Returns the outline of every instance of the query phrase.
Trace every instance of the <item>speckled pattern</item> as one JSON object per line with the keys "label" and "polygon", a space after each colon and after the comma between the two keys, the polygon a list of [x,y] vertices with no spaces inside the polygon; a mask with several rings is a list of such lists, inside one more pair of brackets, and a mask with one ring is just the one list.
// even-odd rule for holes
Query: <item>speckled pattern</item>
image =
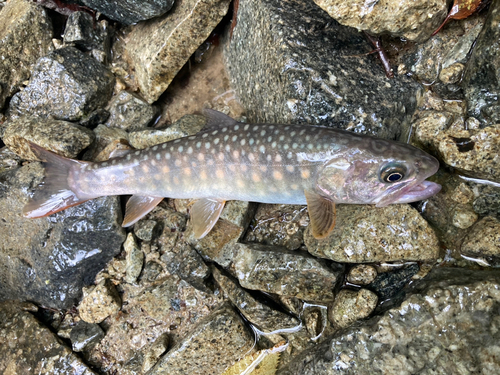
{"label": "speckled pattern", "polygon": [[183,341],[169,350],[151,371],[149,375],[172,374],[190,374],[195,375],[220,374],[245,355],[253,353],[254,339],[253,334],[249,332],[240,316],[228,305],[224,305],[221,309],[214,311],[211,315],[199,322],[192,332],[185,337]]}
{"label": "speckled pattern", "polygon": [[434,270],[428,278],[422,282],[418,290],[399,306],[371,319],[365,323],[341,332],[323,344],[296,357],[289,366],[279,371],[277,375],[307,375],[320,374],[371,375],[376,374],[397,375],[424,374],[500,374],[500,338],[498,309],[500,305],[500,276],[498,270],[492,272],[480,271],[473,272],[458,268]]}
{"label": "speckled pattern", "polygon": [[373,34],[391,34],[395,36],[399,36],[412,41],[421,41],[429,37],[432,32],[439,26],[446,15],[448,8],[447,0],[381,0],[377,1],[347,0],[314,0],[318,5],[326,11],[341,24],[363,30]]}
{"label": "speckled pattern", "polygon": [[317,240],[312,237],[310,227],[306,230],[304,238],[308,251],[315,256],[329,259],[339,262],[353,263],[384,262],[407,260],[436,260],[439,254],[439,245],[437,237],[429,225],[411,205],[392,205],[382,208],[377,208],[367,205],[360,206],[354,205],[339,205],[337,209],[337,225],[325,240]]}
{"label": "speckled pattern", "polygon": [[[41,7],[35,5],[33,1],[25,0],[11,0],[7,4],[0,13],[0,56],[3,56],[0,60],[0,109],[4,106],[4,102],[6,98],[12,95],[21,87],[22,83],[30,77],[32,65],[36,62],[37,59],[45,55],[53,48],[52,41],[52,26],[45,10]],[[22,49],[22,53],[18,52]]]}
{"label": "speckled pattern", "polygon": [[310,0],[239,0],[238,21],[231,39],[224,48],[225,59],[232,85],[246,110],[250,122],[320,124],[393,139],[402,134],[408,117],[415,111],[416,94],[420,86],[404,76],[388,80],[380,64],[373,55],[363,55],[373,49],[360,33],[351,28],[340,25]]}
{"label": "speckled pattern", "polygon": [[95,374],[84,362],[67,347],[47,328],[41,325],[33,315],[26,311],[22,311],[21,306],[10,301],[0,304],[0,348],[0,374],[29,374],[50,375],[57,374],[90,375]]}
{"label": "speckled pattern", "polygon": [[25,116],[4,123],[5,129],[2,140],[15,153],[27,160],[38,160],[30,149],[27,141],[35,143],[49,150],[66,157],[74,158],[94,141],[95,135],[91,130],[70,122],[50,119],[42,119],[35,117],[23,117]]}
{"label": "speckled pattern", "polygon": [[496,265],[500,264],[500,221],[494,217],[486,216],[474,225],[464,240],[461,249],[463,254],[474,258],[483,257],[488,263]]}
{"label": "speckled pattern", "polygon": [[9,108],[9,115],[17,117],[27,114],[44,118],[51,117],[63,120],[76,121],[89,114],[98,107],[104,106],[111,97],[115,82],[115,78],[109,69],[91,57],[72,47],[65,47],[52,52],[37,61],[28,84],[25,89],[12,97]]}
{"label": "speckled pattern", "polygon": [[210,34],[228,10],[230,0],[178,0],[172,10],[164,17],[138,24],[131,33],[126,48],[135,68],[136,81],[140,88],[142,96],[151,103],[158,99],[171,82],[177,73],[199,46]]}

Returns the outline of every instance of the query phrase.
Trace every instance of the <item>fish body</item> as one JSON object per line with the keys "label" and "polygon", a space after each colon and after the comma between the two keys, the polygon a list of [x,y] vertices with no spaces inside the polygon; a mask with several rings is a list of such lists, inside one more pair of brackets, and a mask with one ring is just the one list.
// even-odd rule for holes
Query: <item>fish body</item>
{"label": "fish body", "polygon": [[[205,235],[215,223],[226,200],[254,201],[263,203],[306,204],[317,207],[318,215],[334,215],[334,203],[386,205],[392,203],[403,203],[424,199],[439,191],[439,185],[424,180],[437,171],[439,164],[434,157],[410,145],[324,127],[305,125],[252,124],[240,123],[218,112],[210,111],[208,125],[198,134],[157,145],[143,150],[132,151],[121,157],[98,163],[83,162],[64,159],[35,146],[31,149],[50,165],[59,164],[62,159],[66,165],[65,172],[51,167],[59,172],[55,178],[65,181],[50,183],[64,186],[66,196],[59,203],[56,196],[45,193],[35,197],[25,208],[25,214],[30,217],[44,216],[74,204],[105,195],[134,195],[131,205],[139,206],[131,216],[125,216],[126,225],[130,225],[151,210],[163,197],[176,198],[191,198],[199,201],[191,211],[192,220],[198,227],[198,237]],[[323,231],[331,230],[331,221]],[[127,207],[127,211],[134,212],[134,207]],[[49,194],[55,187],[48,186]],[[51,178],[49,169],[46,178]]]}

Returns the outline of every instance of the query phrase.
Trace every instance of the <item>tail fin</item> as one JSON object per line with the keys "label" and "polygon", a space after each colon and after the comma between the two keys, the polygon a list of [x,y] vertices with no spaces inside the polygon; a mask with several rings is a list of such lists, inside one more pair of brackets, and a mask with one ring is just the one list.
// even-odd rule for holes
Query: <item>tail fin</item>
{"label": "tail fin", "polygon": [[35,144],[29,142],[32,151],[38,159],[44,161],[45,171],[45,176],[43,181],[35,192],[33,196],[23,209],[23,216],[30,218],[35,218],[47,216],[73,206],[79,205],[90,198],[80,199],[74,191],[72,191],[68,184],[68,176],[71,168],[79,164],[87,164],[89,163],[66,158],[46,150]]}

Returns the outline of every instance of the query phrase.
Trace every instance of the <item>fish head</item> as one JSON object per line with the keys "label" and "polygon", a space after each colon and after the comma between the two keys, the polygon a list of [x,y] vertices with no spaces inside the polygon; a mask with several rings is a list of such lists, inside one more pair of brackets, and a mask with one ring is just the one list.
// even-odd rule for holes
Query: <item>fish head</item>
{"label": "fish head", "polygon": [[317,191],[338,203],[374,204],[378,207],[382,207],[396,203],[409,203],[429,198],[440,191],[441,185],[425,180],[436,173],[439,168],[439,163],[437,159],[425,152],[408,144],[374,138],[370,139],[365,138],[346,152],[327,161],[323,169],[318,175],[316,187]]}

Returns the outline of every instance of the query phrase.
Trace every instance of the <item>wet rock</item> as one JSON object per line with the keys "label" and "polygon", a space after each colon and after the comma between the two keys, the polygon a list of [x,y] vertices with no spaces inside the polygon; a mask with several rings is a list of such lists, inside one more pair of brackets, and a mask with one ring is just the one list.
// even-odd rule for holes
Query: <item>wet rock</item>
{"label": "wet rock", "polygon": [[499,52],[500,46],[500,3],[493,2],[489,9],[489,13],[482,30],[478,37],[470,58],[467,64],[462,82],[467,102],[467,109],[469,116],[474,117],[480,120],[482,127],[500,123],[500,105],[498,97],[500,94],[500,87],[498,83],[500,79],[500,56]]}
{"label": "wet rock", "polygon": [[437,146],[441,157],[444,162],[471,177],[495,181],[500,183],[500,163],[498,162],[500,151],[500,123],[483,129],[475,130],[463,130],[459,132],[448,132],[441,135],[436,139]]}
{"label": "wet rock", "polygon": [[144,258],[144,254],[137,245],[137,244],[132,233],[129,233],[126,240],[124,244],[124,249],[126,253],[126,275],[124,279],[127,283],[135,283],[141,272],[143,266]]}
{"label": "wet rock", "polygon": [[200,292],[174,275],[163,275],[161,279],[156,280],[155,284],[146,287],[130,284],[122,284],[124,293],[122,297],[123,303],[122,312],[114,315],[111,319],[107,319],[104,323],[109,324],[104,338],[89,354],[88,361],[103,373],[125,373],[124,367],[134,367],[133,362],[143,367],[145,356],[151,349],[150,345],[166,334],[169,336],[169,346],[175,346],[184,338],[197,322],[201,320],[222,304],[222,297]]}
{"label": "wet rock", "polygon": [[221,373],[236,362],[243,356],[253,351],[254,337],[248,330],[239,315],[229,306],[226,305],[201,321],[197,325],[184,340],[170,350],[151,371],[151,375],[168,373],[213,374]]}
{"label": "wet rock", "polygon": [[66,23],[66,27],[64,33],[64,45],[73,45],[82,50],[87,51],[91,51],[92,56],[98,61],[106,65],[110,59],[110,47],[111,43],[112,29],[106,20],[96,21],[89,13],[81,11],[77,11],[70,14]]}
{"label": "wet rock", "polygon": [[163,353],[167,350],[169,341],[167,334],[164,334],[159,337],[148,347],[145,348],[133,358],[126,363],[123,368],[124,369],[123,374],[127,374],[134,375],[140,373],[144,374],[152,368],[156,364]]}
{"label": "wet rock", "polygon": [[309,222],[310,221],[305,206],[282,205],[260,204],[257,209],[254,220],[250,226],[245,237],[245,242],[256,242],[268,245],[282,246],[290,250],[297,250],[303,243],[303,233]]}
{"label": "wet rock", "polygon": [[25,89],[12,97],[9,108],[9,115],[15,117],[25,115],[31,115],[44,118],[51,117],[62,120],[77,121],[99,107],[104,107],[111,97],[115,81],[113,74],[102,64],[73,47],[66,47],[54,51],[38,60],[34,68],[29,82]]}
{"label": "wet rock", "polygon": [[107,110],[100,108],[98,108],[86,116],[81,119],[80,118],[79,124],[82,126],[92,129],[105,122],[109,116],[109,112]]}
{"label": "wet rock", "polygon": [[500,224],[499,220],[490,216],[486,216],[474,225],[464,240],[461,249],[462,253],[467,256],[473,258],[486,258],[487,262],[490,263],[497,264],[500,260]]}
{"label": "wet rock", "polygon": [[167,268],[170,273],[176,274],[181,278],[196,288],[203,291],[209,291],[205,284],[205,281],[210,274],[210,270],[201,257],[191,246],[183,241],[178,241],[172,250],[166,250],[160,259],[165,263]]}
{"label": "wet rock", "polygon": [[345,26],[349,26],[373,34],[389,34],[413,41],[422,41],[430,37],[430,34],[439,26],[446,15],[448,10],[447,2],[442,0],[424,1],[388,1],[369,3],[364,3],[354,0],[347,1],[337,0],[313,0],[332,17]]}
{"label": "wet rock", "polygon": [[111,151],[110,148],[112,149],[122,147],[121,145],[128,145],[128,133],[122,129],[116,128],[110,128],[104,125],[99,125],[94,129],[95,141],[90,147],[89,151],[84,156],[84,160],[97,161],[103,161],[108,159]]}
{"label": "wet rock", "polygon": [[326,306],[311,305],[304,310],[303,318],[306,329],[312,341],[315,341],[321,338],[327,327],[327,310]]}
{"label": "wet rock", "polygon": [[84,149],[92,143],[95,137],[93,131],[78,125],[64,121],[48,119],[42,119],[34,117],[21,117],[13,120],[5,122],[6,129],[2,140],[10,149],[24,159],[33,160],[37,160],[26,141],[32,142],[46,149],[54,152],[65,157],[74,158]]}
{"label": "wet rock", "polygon": [[158,222],[154,220],[141,220],[134,225],[134,232],[136,236],[140,239],[144,241],[150,241],[158,235],[159,229]]}
{"label": "wet rock", "polygon": [[162,265],[157,262],[151,261],[145,264],[143,271],[140,277],[140,281],[150,282],[148,283],[154,282],[163,271],[163,269]]}
{"label": "wet rock", "polygon": [[174,11],[163,17],[147,22],[136,25],[129,36],[129,41],[126,46],[127,51],[135,67],[136,80],[143,96],[149,103],[156,101],[189,58],[210,34],[228,10],[229,0],[207,0],[203,1],[187,0],[178,0]]}
{"label": "wet rock", "polygon": [[[319,124],[392,139],[397,138],[407,125],[407,117],[414,113],[419,85],[402,75],[388,81],[378,62],[370,56],[357,56],[374,49],[355,29],[342,26],[333,21],[329,15],[310,1],[302,0],[273,1],[253,0],[240,0],[238,11],[238,22],[233,31],[232,37],[225,47],[225,59],[232,85],[242,104],[248,111],[249,122],[268,123],[304,123]],[[352,83],[356,81],[356,90],[352,90]]]}
{"label": "wet rock", "polygon": [[478,216],[470,206],[457,206],[454,211],[452,222],[455,227],[462,229],[466,229],[473,225],[477,220]]}
{"label": "wet rock", "polygon": [[165,128],[146,129],[129,132],[130,145],[137,149],[143,149],[151,146],[198,133],[202,129],[206,122],[206,118],[204,116],[196,115],[186,115],[170,126]]}
{"label": "wet rock", "polygon": [[351,269],[347,275],[347,281],[353,284],[360,285],[366,285],[371,283],[377,276],[377,272],[376,268],[370,265],[357,265]]}
{"label": "wet rock", "polygon": [[413,276],[417,274],[420,268],[417,264],[412,264],[393,271],[384,272],[379,274],[372,283],[366,287],[375,292],[379,297],[380,301],[383,302],[389,299],[397,297],[398,293],[402,295],[405,293],[400,293],[406,284],[411,280]]}
{"label": "wet rock", "polygon": [[0,372],[4,374],[30,374],[34,373],[43,375],[56,374],[67,374],[90,375],[95,374],[85,363],[68,348],[46,327],[39,323],[33,315],[21,309],[15,302],[0,303],[0,345],[2,349],[0,353]]}
{"label": "wet rock", "polygon": [[342,289],[335,298],[333,304],[329,307],[328,316],[331,323],[338,328],[346,328],[358,320],[366,318],[372,313],[376,306],[378,301],[377,295],[366,289],[361,289],[357,291]]}
{"label": "wet rock", "polygon": [[0,300],[10,299],[29,300],[48,307],[67,309],[74,305],[81,295],[81,290],[83,286],[92,284],[96,275],[120,250],[121,245],[125,238],[124,232],[121,226],[121,214],[119,202],[116,197],[101,197],[44,218],[36,219],[28,219],[20,215],[29,195],[37,186],[43,178],[43,167],[38,163],[32,163],[0,175],[0,279],[5,281],[0,285]]}
{"label": "wet rock", "polygon": [[172,7],[174,3],[174,0],[149,0],[145,1],[129,0],[124,1],[110,0],[105,1],[97,0],[81,0],[85,5],[105,15],[111,19],[119,22],[128,25],[160,16],[169,11]]}
{"label": "wet rock", "polygon": [[478,193],[473,202],[473,208],[476,213],[482,216],[489,216],[487,215],[495,216],[500,219],[500,187],[496,187],[487,185],[478,184],[476,188],[477,188]]}
{"label": "wet rock", "polygon": [[9,170],[15,169],[19,167],[21,163],[21,158],[16,154],[6,147],[2,147],[1,149],[0,147],[0,174]]}
{"label": "wet rock", "polygon": [[94,287],[84,288],[83,291],[83,298],[78,308],[79,314],[82,320],[88,323],[100,323],[109,316],[121,309],[121,300],[116,289],[110,280],[105,280]]}
{"label": "wet rock", "polygon": [[255,325],[261,331],[268,334],[274,332],[298,327],[300,324],[299,320],[295,318],[273,309],[257,301],[250,294],[240,287],[236,281],[224,275],[218,270],[214,268],[213,272],[214,278],[232,303],[248,321]]}
{"label": "wet rock", "polygon": [[156,109],[137,95],[123,90],[112,99],[109,105],[109,109],[110,116],[105,125],[112,127],[117,127],[129,131],[135,130],[147,127],[153,119],[156,113]]}
{"label": "wet rock", "polygon": [[[32,65],[41,57],[46,55],[52,48],[52,27],[51,22],[43,8],[36,5],[31,1],[25,0],[14,0],[9,2],[0,13],[0,52],[1,59],[0,62],[0,110],[4,106],[6,98],[11,96],[18,91],[24,81],[30,77]],[[22,53],[18,50],[22,45]]]}
{"label": "wet rock", "polygon": [[438,258],[439,250],[438,240],[434,232],[414,208],[406,204],[400,204],[379,208],[367,205],[339,205],[337,209],[337,224],[331,233],[324,240],[318,240],[313,237],[309,227],[306,231],[304,238],[307,249],[312,255],[333,260],[337,262],[354,263],[385,262],[407,260],[434,260]]}
{"label": "wet rock", "polygon": [[225,206],[218,221],[210,232],[203,238],[198,240],[194,239],[191,226],[189,224],[186,233],[186,238],[202,256],[206,260],[213,261],[224,267],[228,267],[235,256],[236,243],[244,233],[253,215],[255,206],[252,203],[240,201],[228,201]]}
{"label": "wet rock", "polygon": [[278,375],[299,374],[307,375],[316,374],[364,374],[382,373],[386,374],[449,373],[473,372],[482,373],[496,373],[500,371],[498,359],[498,314],[500,277],[498,272],[472,272],[461,269],[443,269],[433,271],[429,278],[423,280],[421,286],[399,306],[369,320],[358,326],[349,328],[309,351],[293,359],[287,368],[278,371]]}
{"label": "wet rock", "polygon": [[255,290],[314,301],[326,301],[333,300],[333,290],[340,276],[340,271],[333,270],[320,260],[299,252],[291,252],[275,247],[253,244],[236,244],[233,262],[234,271],[242,287]]}
{"label": "wet rock", "polygon": [[75,325],[71,331],[70,335],[70,339],[72,344],[73,351],[78,352],[91,349],[94,346],[104,337],[104,333],[98,324],[88,323],[84,321],[80,321]]}
{"label": "wet rock", "polygon": [[461,78],[462,78],[462,74],[464,69],[464,65],[459,63],[455,63],[455,64],[441,70],[440,74],[439,72],[439,77],[440,81],[446,84],[453,84],[458,83]]}

